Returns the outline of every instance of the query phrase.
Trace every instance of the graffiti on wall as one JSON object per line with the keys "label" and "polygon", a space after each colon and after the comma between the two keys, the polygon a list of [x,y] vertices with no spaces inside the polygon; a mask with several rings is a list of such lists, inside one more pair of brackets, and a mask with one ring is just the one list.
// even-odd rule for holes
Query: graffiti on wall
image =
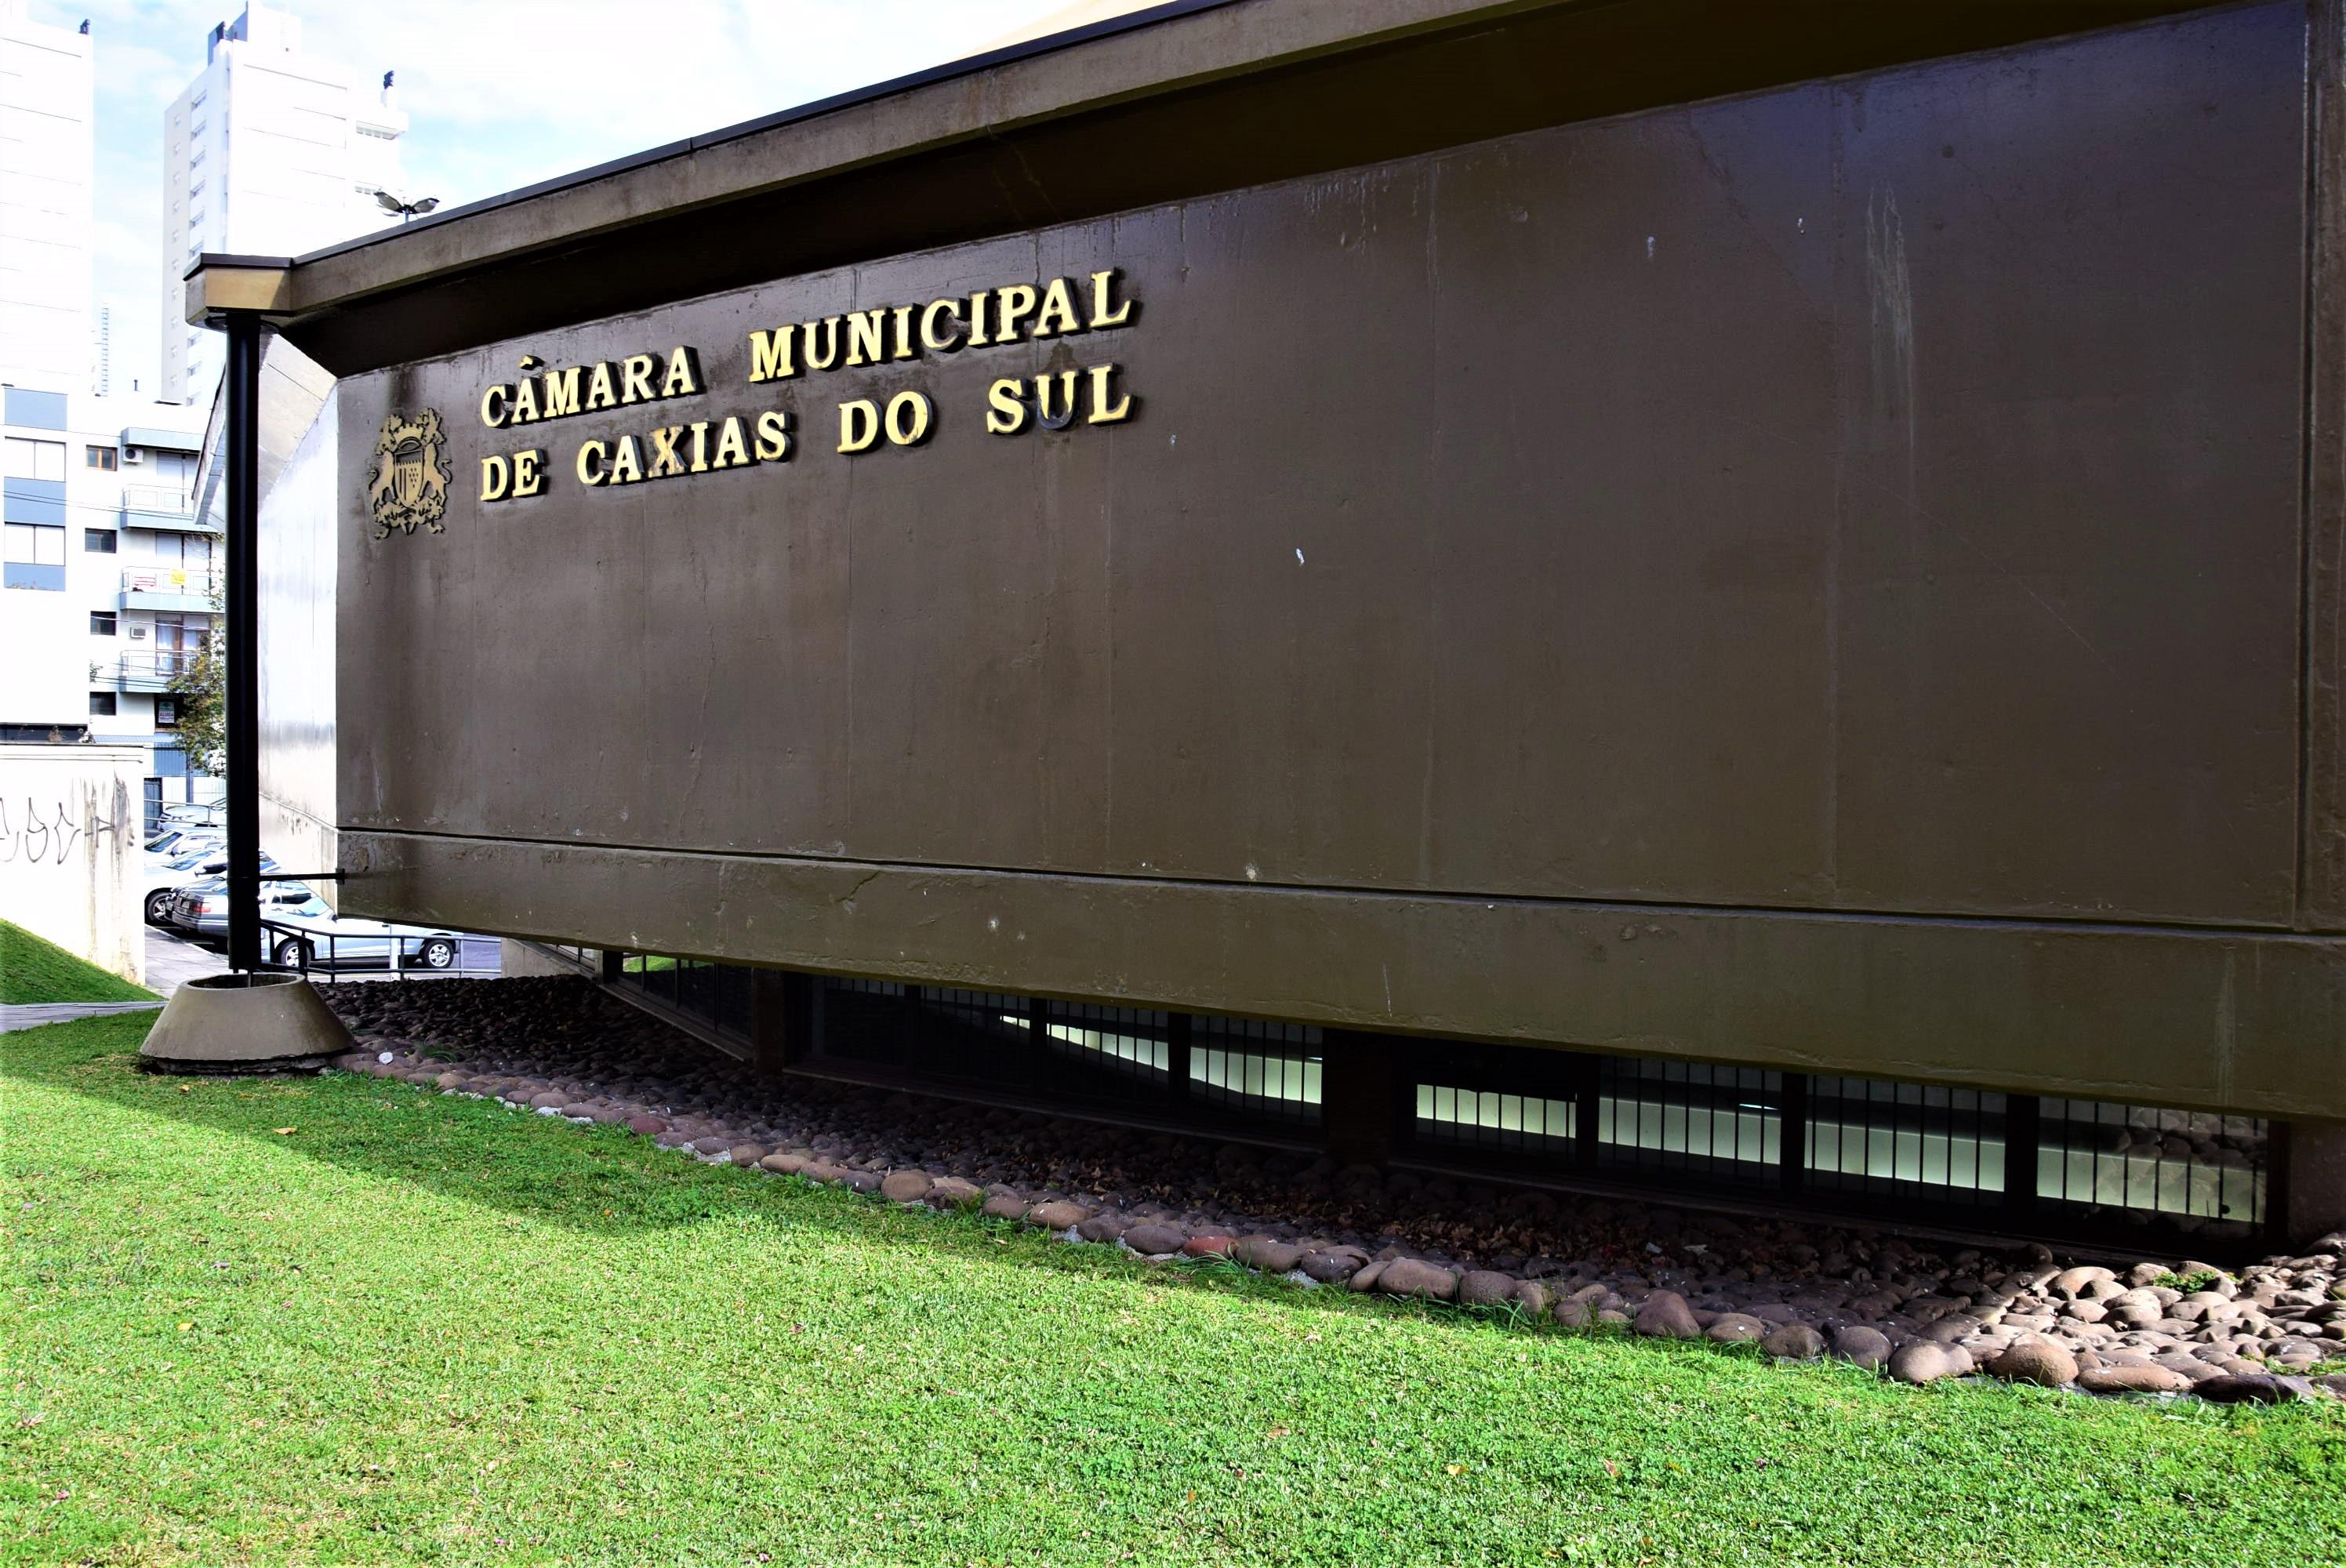
{"label": "graffiti on wall", "polygon": [[124,820],[104,819],[93,807],[79,821],[63,799],[46,810],[28,795],[19,803],[0,799],[0,864],[17,862],[62,866],[68,865],[84,839],[97,842],[111,837],[119,841],[128,836],[129,824]]}

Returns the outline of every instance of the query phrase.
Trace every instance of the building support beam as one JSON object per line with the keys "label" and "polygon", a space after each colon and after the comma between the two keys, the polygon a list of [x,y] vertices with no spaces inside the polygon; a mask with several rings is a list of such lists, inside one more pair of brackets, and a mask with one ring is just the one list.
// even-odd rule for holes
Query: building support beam
{"label": "building support beam", "polygon": [[259,372],[265,329],[258,314],[249,311],[224,311],[217,322],[227,333],[225,459],[227,573],[225,589],[226,682],[225,698],[228,829],[229,962],[232,970],[250,973],[260,966],[258,755],[258,454]]}
{"label": "building support beam", "polygon": [[1392,1156],[1401,1112],[1395,1043],[1386,1036],[1366,1032],[1327,1030],[1322,1033],[1321,1109],[1325,1145],[1329,1156],[1344,1165],[1383,1165]]}
{"label": "building support beam", "polygon": [[2346,1122],[2300,1119],[2275,1128],[2274,1155],[2280,1168],[2269,1190],[2269,1201],[2275,1212],[2269,1216],[2275,1243],[2287,1247],[2303,1247],[2320,1237],[2346,1229]]}
{"label": "building support beam", "polygon": [[811,1053],[813,977],[800,972],[760,968],[751,971],[751,1024],[752,1063],[761,1076],[776,1080]]}

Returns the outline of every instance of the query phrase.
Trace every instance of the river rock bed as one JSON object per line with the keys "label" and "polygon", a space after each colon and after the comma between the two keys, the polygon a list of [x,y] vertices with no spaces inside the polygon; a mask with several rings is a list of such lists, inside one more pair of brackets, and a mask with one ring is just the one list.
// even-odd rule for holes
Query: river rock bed
{"label": "river rock bed", "polygon": [[1746,1342],[1780,1358],[1836,1356],[1913,1385],[1975,1373],[2096,1393],[2187,1393],[2224,1402],[2346,1397],[2346,1375],[2321,1369],[2346,1358],[2346,1232],[2234,1272],[2186,1257],[2148,1257],[2124,1267],[2078,1264],[2038,1246],[1958,1247],[1861,1226],[1756,1218],[1335,1163],[1324,1157],[808,1078],[776,1083],[578,978],[320,985],[360,1043],[342,1068],[500,1101],[577,1122],[620,1125],[694,1157],[852,1187],[898,1204],[973,1208],[1158,1261],[1211,1256],[1308,1285],[1418,1298],[1659,1337]]}

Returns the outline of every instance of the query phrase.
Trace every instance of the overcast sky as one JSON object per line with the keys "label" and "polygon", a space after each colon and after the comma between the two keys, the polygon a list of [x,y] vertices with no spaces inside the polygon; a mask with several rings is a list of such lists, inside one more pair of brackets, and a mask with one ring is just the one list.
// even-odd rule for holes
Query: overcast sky
{"label": "overcast sky", "polygon": [[[412,127],[401,144],[410,198],[434,194],[451,206],[923,67],[964,54],[1064,5],[1066,0],[292,0],[278,6],[303,18],[303,52],[346,65],[369,87],[393,69]],[[96,56],[96,302],[112,307],[114,391],[153,390],[158,355],[162,119],[169,104],[202,67],[209,29],[240,13],[243,0],[34,0],[36,19],[69,26],[89,17]]]}

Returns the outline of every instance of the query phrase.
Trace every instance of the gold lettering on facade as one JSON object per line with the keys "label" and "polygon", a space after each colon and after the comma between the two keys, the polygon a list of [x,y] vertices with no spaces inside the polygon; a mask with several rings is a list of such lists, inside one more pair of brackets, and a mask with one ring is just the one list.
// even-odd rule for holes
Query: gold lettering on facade
{"label": "gold lettering on facade", "polygon": [[610,363],[602,361],[592,367],[585,408],[589,412],[616,407],[617,403]]}
{"label": "gold lettering on facade", "polygon": [[1015,435],[1025,428],[1029,410],[1023,398],[1023,383],[1017,380],[1005,378],[993,382],[988,391],[989,406],[985,417],[985,428],[989,433],[1001,435]]}
{"label": "gold lettering on facade", "polygon": [[797,328],[787,327],[770,331],[753,331],[750,335],[750,382],[756,382],[794,378],[797,373],[793,350],[797,338]]}
{"label": "gold lettering on facade", "polygon": [[745,438],[743,423],[740,416],[729,416],[723,421],[709,467],[719,469],[748,465],[751,461]]}
{"label": "gold lettering on facade", "polygon": [[607,450],[605,442],[590,439],[582,443],[576,455],[576,471],[580,483],[589,488],[602,484],[609,478],[603,466]]}
{"label": "gold lettering on facade", "polygon": [[1135,302],[1129,299],[1111,308],[1113,286],[1121,274],[1120,269],[1109,269],[1091,273],[1092,304],[1088,328],[1096,331],[1127,325],[1132,320]]}
{"label": "gold lettering on facade", "polygon": [[1134,400],[1129,393],[1117,395],[1113,390],[1114,378],[1120,372],[1121,367],[1114,362],[1089,367],[1091,411],[1086,419],[1086,423],[1096,424],[1120,423],[1132,417]]}
{"label": "gold lettering on facade", "polygon": [[696,394],[702,390],[699,376],[697,355],[689,347],[678,346],[671,351],[659,395],[664,398]]}
{"label": "gold lettering on facade", "polygon": [[491,428],[498,428],[504,424],[506,413],[506,405],[510,398],[510,389],[502,384],[494,384],[483,392],[480,404],[480,412],[483,423]]}
{"label": "gold lettering on facade", "polygon": [[1066,278],[1055,278],[1047,284],[1030,334],[1036,339],[1081,330],[1069,282]]}
{"label": "gold lettering on facade", "polygon": [[868,451],[877,438],[880,421],[877,406],[869,400],[848,400],[840,405],[840,439],[837,450],[844,455]]}
{"label": "gold lettering on facade", "polygon": [[546,454],[542,449],[533,449],[514,453],[512,496],[518,498],[536,495],[543,493],[545,486],[544,459]]}
{"label": "gold lettering on facade", "polygon": [[651,459],[645,468],[646,478],[666,477],[685,473],[682,458],[678,450],[678,444],[684,433],[684,426],[655,428],[648,433],[652,444]]}
{"label": "gold lettering on facade", "polygon": [[638,444],[633,434],[621,437],[612,451],[609,473],[610,482],[615,484],[632,484],[643,478]]}
{"label": "gold lettering on facade", "polygon": [[784,461],[790,456],[791,445],[789,414],[785,412],[769,410],[757,415],[755,446],[755,456],[761,461]]}
{"label": "gold lettering on facade", "polygon": [[510,485],[510,466],[506,458],[500,454],[488,454],[480,459],[480,500],[484,503],[493,503],[505,499]]}
{"label": "gold lettering on facade", "polygon": [[885,311],[875,310],[850,313],[846,318],[849,339],[846,363],[850,367],[876,363],[882,359]]}
{"label": "gold lettering on facade", "polygon": [[889,402],[884,417],[884,428],[890,443],[901,446],[915,445],[926,439],[932,425],[933,405],[926,396],[917,392],[906,391],[895,394]]}
{"label": "gold lettering on facade", "polygon": [[1038,295],[1036,289],[1023,283],[1005,286],[995,291],[997,322],[995,331],[996,341],[1012,341],[1017,337],[1019,323],[1034,312]]}
{"label": "gold lettering on facade", "polygon": [[628,404],[652,399],[651,377],[657,362],[653,357],[645,353],[627,357],[622,365],[622,403]]}
{"label": "gold lettering on facade", "polygon": [[581,412],[579,383],[581,371],[576,366],[545,372],[543,379],[544,392],[540,418],[550,419],[573,415]]}
{"label": "gold lettering on facade", "polygon": [[[839,333],[840,317],[833,316],[816,321],[803,323],[804,342],[802,358],[809,370],[830,370],[837,364],[840,351]],[[817,328],[822,331],[821,351],[817,351]]]}
{"label": "gold lettering on facade", "polygon": [[[951,299],[934,300],[921,309],[920,334],[923,346],[932,351],[941,352],[951,351],[960,347],[966,331],[959,312],[959,300]],[[942,331],[938,325],[941,320],[944,324]]]}

